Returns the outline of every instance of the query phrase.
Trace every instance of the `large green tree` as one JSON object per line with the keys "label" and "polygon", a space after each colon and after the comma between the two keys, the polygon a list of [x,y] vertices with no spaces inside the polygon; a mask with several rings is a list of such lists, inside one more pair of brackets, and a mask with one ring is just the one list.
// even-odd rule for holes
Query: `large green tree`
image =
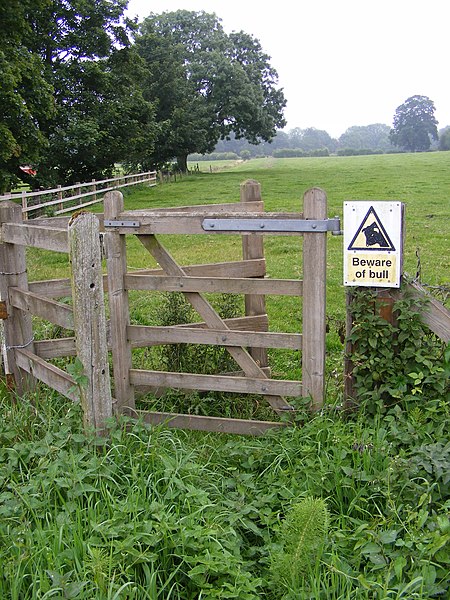
{"label": "large green tree", "polygon": [[123,17],[128,0],[45,0],[43,8],[28,15],[32,31],[30,50],[44,62],[46,80],[53,86],[56,112],[53,118],[48,120],[44,129],[49,143],[46,152],[42,154],[37,177],[38,183],[45,186],[104,177],[110,174],[116,162],[131,160],[137,154],[142,154],[153,139],[154,120],[152,104],[143,98],[140,82],[145,76],[145,65],[132,47],[132,36],[136,24]]}
{"label": "large green tree", "polygon": [[264,53],[258,40],[243,32],[226,33],[216,15],[203,12],[179,11],[149,16],[142,24],[136,42],[140,54],[145,60],[151,74],[146,83],[145,95],[150,99],[156,99],[159,134],[155,144],[154,160],[158,164],[176,157],[181,170],[186,170],[188,155],[193,152],[204,153],[211,152],[219,139],[225,139],[232,131],[236,138],[245,138],[254,143],[269,141],[274,137],[277,127],[284,127],[283,109],[286,104],[282,90],[277,88],[277,73],[269,64],[270,57]]}
{"label": "large green tree", "polygon": [[40,57],[29,50],[29,44],[32,32],[28,17],[30,12],[42,10],[47,0],[1,0],[0,5],[0,193],[7,191],[22,178],[27,178],[19,167],[28,164],[34,166],[47,143],[47,139],[42,129],[47,120],[54,114],[53,88],[44,75],[44,66]]}
{"label": "large green tree", "polygon": [[393,121],[393,128],[390,133],[390,141],[396,146],[407,151],[416,152],[426,151],[430,149],[432,140],[438,140],[437,120],[434,115],[435,111],[434,103],[426,96],[416,95],[409,98],[401,105],[396,110]]}

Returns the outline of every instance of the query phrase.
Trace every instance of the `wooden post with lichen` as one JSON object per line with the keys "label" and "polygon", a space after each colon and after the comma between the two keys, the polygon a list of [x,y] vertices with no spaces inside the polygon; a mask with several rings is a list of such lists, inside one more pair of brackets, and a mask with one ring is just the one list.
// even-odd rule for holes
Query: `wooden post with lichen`
{"label": "wooden post with lichen", "polygon": [[[5,374],[10,385],[15,387],[19,395],[25,391],[33,388],[35,382],[33,377],[17,366],[15,349],[24,348],[34,353],[32,318],[30,313],[10,305],[9,298],[10,289],[18,287],[22,290],[28,290],[28,281],[26,267],[26,246],[9,243],[0,243],[0,298],[4,305],[3,333],[4,337],[3,348],[4,355],[3,359]],[[22,209],[20,205],[10,201],[0,202],[0,228],[3,223],[22,223]]]}
{"label": "wooden post with lichen", "polygon": [[[325,390],[325,350],[326,328],[326,261],[327,233],[309,232],[303,234],[303,331],[302,354],[302,391],[304,397],[311,397],[311,410],[318,410],[323,406]],[[319,188],[312,188],[304,194],[303,214],[305,219],[318,220],[327,219],[327,198],[325,192]]]}
{"label": "wooden post with lichen", "polygon": [[[244,234],[242,237],[243,259],[264,259],[264,244],[262,235],[252,234]],[[265,330],[268,331],[268,324],[265,297],[265,295],[245,294],[245,316],[261,316],[266,318],[266,325]],[[261,191],[261,184],[253,180],[248,180],[240,185],[240,200],[242,203],[253,202],[262,202]],[[268,353],[266,348],[250,348],[250,354],[258,363],[261,368],[268,367]],[[264,278],[265,273],[259,276]],[[264,210],[261,205],[260,212]]]}
{"label": "wooden post with lichen", "polygon": [[[125,286],[125,277],[127,270],[126,235],[116,231],[108,231],[104,235],[108,281],[108,297],[111,316],[111,349],[113,360],[114,390],[114,411],[116,415],[126,412],[133,414],[135,409],[134,388],[130,381],[130,370],[132,366],[132,359],[131,346],[127,333],[127,329],[130,324],[128,292]],[[123,194],[119,191],[111,191],[106,194],[103,201],[105,219],[112,220],[117,219],[119,214],[124,210]]]}
{"label": "wooden post with lichen", "polygon": [[90,213],[80,213],[69,222],[68,230],[70,259],[72,267],[71,272],[74,324],[77,357],[81,364],[82,379],[77,383],[83,410],[85,429],[95,429],[100,435],[106,432],[106,420],[112,416],[112,404],[108,358],[101,253],[99,229],[99,222],[96,216]]}

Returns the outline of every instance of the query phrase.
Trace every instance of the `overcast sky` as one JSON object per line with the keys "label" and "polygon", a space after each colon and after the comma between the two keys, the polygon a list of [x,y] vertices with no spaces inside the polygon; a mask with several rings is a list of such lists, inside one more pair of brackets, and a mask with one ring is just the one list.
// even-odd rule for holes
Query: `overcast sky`
{"label": "overcast sky", "polygon": [[339,137],[349,126],[382,123],[391,126],[396,108],[412,95],[427,95],[435,104],[439,130],[450,124],[450,99],[448,26],[450,14],[450,0],[318,0],[130,0],[127,15],[143,20],[149,14],[182,9],[214,13],[219,17],[226,32],[242,30],[258,39],[279,75],[279,86],[283,88],[287,103],[285,114],[288,129],[314,127],[325,130],[334,137]]}

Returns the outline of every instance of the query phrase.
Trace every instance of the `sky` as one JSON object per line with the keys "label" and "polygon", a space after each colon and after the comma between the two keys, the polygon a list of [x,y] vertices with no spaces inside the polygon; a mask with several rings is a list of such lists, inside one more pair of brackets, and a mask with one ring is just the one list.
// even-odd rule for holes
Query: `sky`
{"label": "sky", "polygon": [[434,102],[439,129],[450,125],[450,98],[448,26],[450,5],[447,0],[325,0],[170,0],[129,0],[127,15],[142,20],[151,13],[159,13],[181,9],[214,13],[220,18],[226,33],[242,30],[258,39],[264,52],[271,57],[270,64],[278,73],[287,103],[285,111],[286,129],[313,127],[327,131],[332,137],[338,137],[350,127],[381,123],[392,126],[395,109],[413,95],[425,95]]}

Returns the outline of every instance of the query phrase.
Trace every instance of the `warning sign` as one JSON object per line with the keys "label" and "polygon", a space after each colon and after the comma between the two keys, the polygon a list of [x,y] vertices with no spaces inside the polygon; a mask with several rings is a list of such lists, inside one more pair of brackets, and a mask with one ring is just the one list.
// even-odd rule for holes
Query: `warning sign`
{"label": "warning sign", "polygon": [[398,202],[372,202],[361,201],[344,203],[344,285],[351,286],[400,287],[402,260],[401,252],[402,246],[402,204]]}
{"label": "warning sign", "polygon": [[348,248],[348,250],[358,250],[362,251],[373,250],[377,250],[381,249],[391,251],[396,251],[381,221],[376,213],[375,209],[371,206],[357,231]]}

